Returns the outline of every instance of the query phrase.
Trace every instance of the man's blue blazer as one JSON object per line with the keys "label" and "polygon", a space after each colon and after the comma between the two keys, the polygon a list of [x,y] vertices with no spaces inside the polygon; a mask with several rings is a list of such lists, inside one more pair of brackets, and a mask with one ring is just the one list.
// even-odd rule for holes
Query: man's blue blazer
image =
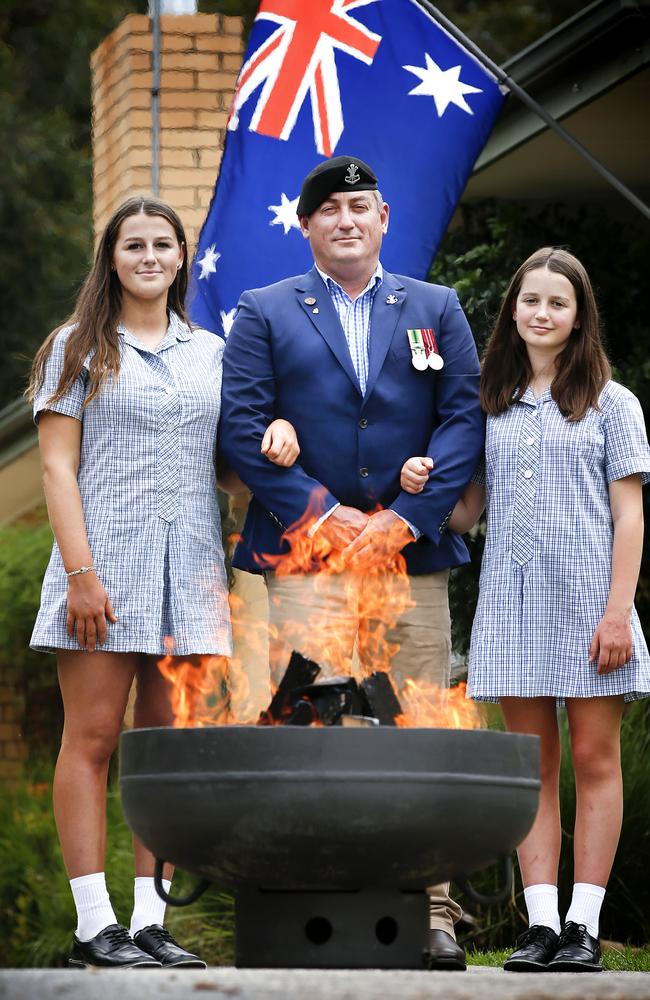
{"label": "man's blue blazer", "polygon": [[[222,455],[253,493],[244,528],[233,559],[234,566],[257,573],[270,566],[263,556],[288,550],[281,535],[309,509],[317,518],[336,502],[369,512],[380,506],[393,509],[421,530],[422,536],[403,550],[410,574],[422,574],[466,563],[469,557],[462,537],[446,528],[448,517],[479,462],[484,442],[484,419],[479,402],[479,363],[472,335],[454,290],[386,272],[373,300],[369,342],[369,376],[365,396],[361,394],[343,329],[325,284],[315,267],[306,274],[243,293],[225,349],[219,448]],[[284,417],[296,427],[301,454],[292,468],[276,467],[259,450],[266,427],[276,417]],[[444,365],[441,371],[413,369],[407,331],[411,328],[433,328]],[[434,468],[422,493],[411,495],[400,490],[400,471],[406,458],[427,455],[433,459]]]}

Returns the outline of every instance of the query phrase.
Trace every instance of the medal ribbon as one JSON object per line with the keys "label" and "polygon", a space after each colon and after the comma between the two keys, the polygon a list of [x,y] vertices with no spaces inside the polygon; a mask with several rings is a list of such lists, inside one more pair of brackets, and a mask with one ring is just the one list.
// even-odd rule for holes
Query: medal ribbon
{"label": "medal ribbon", "polygon": [[438,352],[434,330],[431,328],[420,330],[425,346],[427,357],[432,353],[437,354]]}

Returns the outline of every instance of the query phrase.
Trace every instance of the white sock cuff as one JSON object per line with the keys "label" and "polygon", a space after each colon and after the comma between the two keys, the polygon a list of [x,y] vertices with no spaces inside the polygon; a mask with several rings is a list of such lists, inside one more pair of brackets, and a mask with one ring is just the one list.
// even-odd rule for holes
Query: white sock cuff
{"label": "white sock cuff", "polygon": [[[134,892],[136,891],[150,889],[155,889],[154,878],[152,877],[136,876],[134,879]],[[171,880],[165,879],[161,880],[163,889],[168,893],[171,887]]]}
{"label": "white sock cuff", "polygon": [[573,888],[574,892],[578,892],[592,895],[602,900],[606,893],[606,888],[595,884],[583,883],[575,883]]}
{"label": "white sock cuff", "polygon": [[70,885],[73,890],[79,887],[100,885],[105,887],[106,884],[104,871],[90,874],[69,879]]}
{"label": "white sock cuff", "polygon": [[551,884],[534,884],[525,888],[524,891],[525,898],[533,897],[539,895],[545,895],[554,894],[557,898],[558,892],[558,886]]}

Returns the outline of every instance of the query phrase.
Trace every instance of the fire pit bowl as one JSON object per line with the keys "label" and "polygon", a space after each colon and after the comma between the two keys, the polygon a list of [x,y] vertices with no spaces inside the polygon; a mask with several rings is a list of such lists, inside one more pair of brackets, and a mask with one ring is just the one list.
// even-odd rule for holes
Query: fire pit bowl
{"label": "fire pit bowl", "polygon": [[511,853],[533,824],[538,802],[538,738],[483,730],[324,727],[320,728],[234,726],[190,729],[157,728],[127,731],[121,737],[120,784],[124,812],[131,829],[156,856],[232,890],[248,887],[279,890],[416,889],[478,870]]}
{"label": "fire pit bowl", "polygon": [[159,893],[170,902],[183,906],[197,898],[207,882],[182,901],[166,896],[160,879],[164,860],[235,892],[235,961],[241,967],[372,968],[428,968],[429,903],[425,887],[453,878],[473,893],[463,876],[507,857],[532,826],[538,803],[538,737],[485,731],[398,728],[393,726],[347,727],[234,726],[190,729],[157,728],[128,731],[121,737],[120,784],[124,813],[132,830],[157,858],[156,881]]}

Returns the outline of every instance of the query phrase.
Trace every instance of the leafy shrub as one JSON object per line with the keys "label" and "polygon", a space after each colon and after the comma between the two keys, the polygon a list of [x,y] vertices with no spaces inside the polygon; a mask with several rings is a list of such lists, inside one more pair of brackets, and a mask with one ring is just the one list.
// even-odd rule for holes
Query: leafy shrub
{"label": "leafy shrub", "polygon": [[53,755],[58,744],[62,723],[62,706],[57,682],[54,656],[29,650],[29,642],[40,601],[41,584],[52,546],[52,536],[43,507],[21,521],[0,530],[0,684],[13,686],[16,692],[16,704],[21,706],[23,736],[30,754],[42,755],[48,750]]}

